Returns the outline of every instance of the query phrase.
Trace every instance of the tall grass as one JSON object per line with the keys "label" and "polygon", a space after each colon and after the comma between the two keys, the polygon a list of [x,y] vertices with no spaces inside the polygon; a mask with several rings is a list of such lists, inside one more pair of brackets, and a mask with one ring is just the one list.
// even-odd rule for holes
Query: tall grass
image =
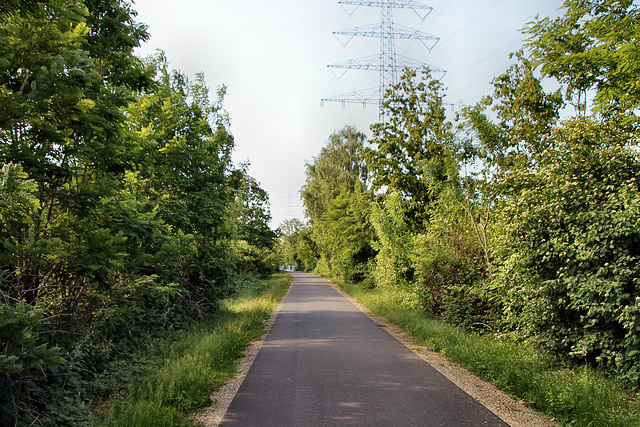
{"label": "tall grass", "polygon": [[601,427],[626,426],[640,426],[640,407],[636,394],[630,392],[619,383],[600,372],[586,367],[567,368],[559,366],[548,354],[530,345],[498,340],[488,337],[471,334],[437,320],[427,318],[423,312],[403,307],[393,288],[376,288],[371,290],[340,283],[341,288],[370,309],[406,331],[419,343],[425,345],[467,368],[471,372],[492,383],[516,398],[527,403],[532,407],[554,417],[562,425]]}
{"label": "tall grass", "polygon": [[250,283],[243,288],[242,294],[222,302],[223,315],[215,324],[202,327],[189,333],[171,349],[161,369],[143,378],[125,393],[112,399],[100,412],[95,424],[114,427],[181,426],[193,425],[185,415],[189,412],[207,405],[212,392],[233,377],[236,371],[235,360],[242,356],[242,352],[252,340],[264,333],[264,321],[276,307],[278,302],[285,294],[292,282],[291,275],[279,274],[270,280]]}

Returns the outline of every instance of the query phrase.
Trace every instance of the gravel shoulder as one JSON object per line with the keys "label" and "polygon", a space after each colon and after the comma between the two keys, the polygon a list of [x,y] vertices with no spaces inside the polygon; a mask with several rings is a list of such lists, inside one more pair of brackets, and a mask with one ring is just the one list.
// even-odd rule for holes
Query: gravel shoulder
{"label": "gravel shoulder", "polygon": [[[442,355],[416,344],[410,336],[397,326],[390,324],[382,317],[372,312],[360,304],[353,298],[339,289],[335,284],[327,282],[357,308],[379,325],[383,327],[388,333],[422,359],[508,424],[514,427],[526,427],[530,426],[543,427],[556,425],[552,418],[531,409],[521,402],[517,401],[493,385],[477,377],[458,364],[452,362]],[[265,332],[261,338],[255,341],[245,350],[243,358],[239,360],[238,375],[217,391],[211,397],[213,405],[195,414],[192,418],[205,426],[218,426],[222,420],[229,406],[266,338],[279,313],[282,303],[277,308],[265,323]]]}

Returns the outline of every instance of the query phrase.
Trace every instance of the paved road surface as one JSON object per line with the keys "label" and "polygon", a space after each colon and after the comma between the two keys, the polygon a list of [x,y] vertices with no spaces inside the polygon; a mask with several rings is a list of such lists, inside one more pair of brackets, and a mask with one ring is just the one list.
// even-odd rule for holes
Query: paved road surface
{"label": "paved road surface", "polygon": [[388,334],[383,329],[362,313],[322,279],[309,274],[294,272],[294,284],[265,342],[231,404],[221,425],[226,426],[330,426],[352,425],[375,426],[507,426],[502,421]]}

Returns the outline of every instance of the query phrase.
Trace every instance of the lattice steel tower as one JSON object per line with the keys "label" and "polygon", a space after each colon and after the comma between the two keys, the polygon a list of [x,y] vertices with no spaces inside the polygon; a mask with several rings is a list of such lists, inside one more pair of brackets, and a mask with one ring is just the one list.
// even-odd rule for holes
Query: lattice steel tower
{"label": "lattice steel tower", "polygon": [[394,23],[394,9],[412,9],[423,21],[434,8],[413,0],[339,0],[339,4],[355,7],[349,14],[350,16],[360,6],[376,7],[381,9],[381,21],[377,23],[334,32],[333,35],[350,36],[345,45],[355,36],[380,38],[380,49],[379,54],[327,65],[331,68],[344,70],[341,76],[349,70],[366,70],[379,72],[379,87],[331,97],[323,98],[321,102],[361,103],[365,105],[372,104],[379,106],[387,89],[396,83],[399,74],[406,68],[421,68],[428,65],[433,75],[439,74],[444,75],[446,71],[423,62],[396,54],[395,41],[399,39],[420,41],[430,52],[439,40],[439,38],[427,33]]}

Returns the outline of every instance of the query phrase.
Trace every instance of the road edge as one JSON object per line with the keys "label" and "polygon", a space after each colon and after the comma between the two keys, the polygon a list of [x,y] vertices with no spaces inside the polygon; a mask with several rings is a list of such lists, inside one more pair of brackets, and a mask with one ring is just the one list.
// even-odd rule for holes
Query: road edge
{"label": "road edge", "polygon": [[512,427],[549,427],[557,425],[553,418],[534,410],[522,402],[516,400],[492,384],[474,375],[461,365],[451,361],[443,355],[430,350],[425,346],[418,345],[410,335],[399,327],[389,322],[382,316],[375,313],[361,304],[354,298],[325,277],[324,280],[360,311],[386,330],[394,338],[493,413]]}
{"label": "road edge", "polygon": [[269,318],[264,321],[264,332],[261,337],[251,342],[243,352],[243,357],[237,360],[237,375],[220,388],[213,392],[210,398],[212,402],[211,406],[200,410],[192,415],[192,419],[201,425],[207,427],[216,427],[220,425],[233,399],[244,380],[256,357],[267,337],[279,313],[293,286],[293,280],[291,285],[273,312],[271,312]]}
{"label": "road edge", "polygon": [[[425,346],[418,345],[411,336],[399,327],[389,322],[382,316],[371,311],[328,279],[323,278],[326,282],[355,307],[373,321],[384,328],[391,336],[431,366],[489,410],[512,427],[550,427],[556,425],[553,418],[532,409],[521,402],[516,400],[492,384],[479,378],[460,365],[451,361],[441,354],[431,351]],[[236,376],[211,395],[212,405],[192,415],[192,419],[207,427],[216,427],[220,425],[231,403],[267,337],[277,317],[293,286],[293,281],[291,286],[276,308],[265,322],[265,333],[258,339],[253,341],[243,352],[244,357],[238,360],[238,372]]]}

